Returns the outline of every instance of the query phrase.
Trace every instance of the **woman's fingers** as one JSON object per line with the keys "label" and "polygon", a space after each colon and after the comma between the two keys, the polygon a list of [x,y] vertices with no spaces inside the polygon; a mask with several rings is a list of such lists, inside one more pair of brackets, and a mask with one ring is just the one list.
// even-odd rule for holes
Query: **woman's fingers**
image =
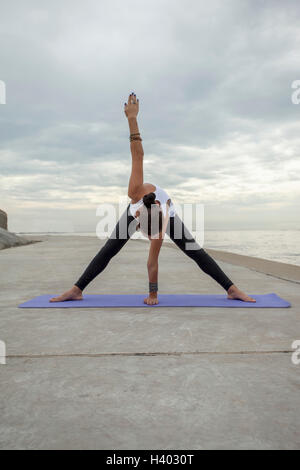
{"label": "woman's fingers", "polygon": [[131,93],[128,98],[128,100],[127,105],[132,104],[138,104],[136,105],[140,104],[138,102],[138,100],[135,94],[133,93]]}
{"label": "woman's fingers", "polygon": [[144,301],[145,304],[152,305],[158,304],[158,299],[154,299],[149,297],[147,298],[145,298]]}
{"label": "woman's fingers", "polygon": [[128,102],[124,104],[124,111],[126,116],[128,117],[132,116],[136,117],[139,111],[139,102],[134,93],[131,93],[128,98]]}

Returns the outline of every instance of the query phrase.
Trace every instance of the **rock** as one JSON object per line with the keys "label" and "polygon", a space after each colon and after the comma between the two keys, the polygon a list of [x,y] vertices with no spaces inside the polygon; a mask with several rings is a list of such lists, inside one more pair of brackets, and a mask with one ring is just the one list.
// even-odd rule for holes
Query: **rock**
{"label": "rock", "polygon": [[4,229],[0,227],[0,250],[5,248],[9,248],[11,247],[24,245],[32,243],[34,243],[35,242],[24,237],[21,237]]}
{"label": "rock", "polygon": [[7,230],[7,214],[3,211],[0,208],[0,228]]}

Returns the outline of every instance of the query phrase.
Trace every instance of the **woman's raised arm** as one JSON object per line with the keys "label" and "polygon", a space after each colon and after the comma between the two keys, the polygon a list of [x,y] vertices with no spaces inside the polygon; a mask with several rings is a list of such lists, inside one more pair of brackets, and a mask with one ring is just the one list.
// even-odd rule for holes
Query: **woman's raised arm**
{"label": "woman's raised arm", "polygon": [[128,120],[130,135],[133,135],[136,139],[130,141],[130,146],[132,157],[132,169],[128,189],[128,196],[134,200],[139,200],[140,196],[143,191],[143,159],[144,153],[142,143],[143,142],[137,138],[140,138],[139,130],[137,120],[137,115],[139,111],[139,101],[133,93],[129,95],[128,102],[124,106],[124,111],[126,116]]}

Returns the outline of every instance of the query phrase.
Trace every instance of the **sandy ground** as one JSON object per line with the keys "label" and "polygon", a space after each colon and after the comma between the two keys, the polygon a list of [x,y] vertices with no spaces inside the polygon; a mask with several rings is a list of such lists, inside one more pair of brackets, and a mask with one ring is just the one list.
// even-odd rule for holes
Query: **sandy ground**
{"label": "sandy ground", "polygon": [[[37,237],[44,242],[0,251],[0,340],[5,341],[7,349],[7,365],[0,365],[0,449],[296,449],[300,447],[300,366],[292,363],[292,342],[300,339],[300,293],[298,277],[300,270],[246,257],[214,252],[216,260],[233,281],[250,295],[274,292],[291,302],[292,308],[280,309],[156,308],[120,309],[17,309],[18,304],[40,294],[59,294],[71,286],[104,242],[92,237]],[[147,246],[143,242],[129,241],[101,275],[90,284],[85,293],[147,293]],[[206,275],[187,257],[175,248],[165,245],[160,253],[160,293],[226,293],[215,281]]]}

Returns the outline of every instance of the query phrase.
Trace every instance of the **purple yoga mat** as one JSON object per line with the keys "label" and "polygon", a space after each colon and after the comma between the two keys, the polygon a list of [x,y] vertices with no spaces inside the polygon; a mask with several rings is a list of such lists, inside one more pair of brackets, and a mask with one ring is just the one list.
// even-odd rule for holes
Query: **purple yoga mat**
{"label": "purple yoga mat", "polygon": [[143,302],[146,295],[142,294],[134,294],[128,295],[118,294],[84,295],[84,299],[79,301],[70,301],[50,303],[49,299],[58,295],[42,295],[34,298],[20,305],[19,308],[84,308],[141,307],[149,307],[153,308],[164,307],[221,307],[256,308],[277,308],[290,307],[291,304],[274,293],[269,294],[249,295],[256,299],[256,303],[227,299],[226,294],[220,295],[180,294],[158,294],[159,304],[148,306]]}

